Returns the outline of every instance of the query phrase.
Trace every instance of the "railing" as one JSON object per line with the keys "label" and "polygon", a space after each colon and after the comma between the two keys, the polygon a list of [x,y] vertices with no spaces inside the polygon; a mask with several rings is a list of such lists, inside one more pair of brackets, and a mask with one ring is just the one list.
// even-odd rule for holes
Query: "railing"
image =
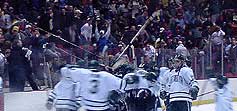
{"label": "railing", "polygon": [[[213,46],[211,47],[207,46],[206,48],[202,49],[193,49],[189,50],[191,56],[190,58],[191,64],[191,68],[192,68],[196,78],[199,79],[204,79],[208,77],[210,75],[223,74],[229,77],[237,77],[237,75],[236,58],[231,58],[226,56],[224,49],[224,47],[222,48],[217,49],[217,46]],[[53,65],[60,63],[65,63],[76,64],[77,60],[81,59],[85,60],[87,65],[87,62],[93,59],[95,59],[99,60],[102,64],[106,65],[110,65],[113,61],[114,58],[115,60],[114,54],[119,53],[119,49],[117,47],[111,48],[107,52],[106,56],[103,57],[98,54],[94,46],[85,46],[87,47],[80,46],[89,51],[94,53],[92,54],[78,48],[62,49],[61,50],[61,56],[53,62],[52,60],[50,63],[53,68]],[[175,50],[171,49],[159,49],[157,50],[158,56],[152,61],[156,61],[157,66],[161,67],[162,66],[166,66],[166,60],[170,57],[174,56],[175,54]],[[134,66],[138,66],[143,60],[143,55],[141,49],[135,49],[135,51],[136,59],[135,57],[136,62],[134,62],[132,58],[131,52],[129,49],[127,52],[131,64],[137,64]],[[97,55],[96,57],[94,56]]]}

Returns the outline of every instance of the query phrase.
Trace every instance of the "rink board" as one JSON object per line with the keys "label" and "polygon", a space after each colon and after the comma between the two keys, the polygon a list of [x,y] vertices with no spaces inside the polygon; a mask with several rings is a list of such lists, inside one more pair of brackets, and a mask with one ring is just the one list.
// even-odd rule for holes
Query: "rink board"
{"label": "rink board", "polygon": [[[5,93],[4,96],[4,111],[50,111],[46,109],[45,105],[47,98],[48,92],[46,91],[35,91],[33,92],[25,92],[9,93]],[[201,80],[199,81],[200,89],[200,93],[203,93],[214,90],[211,84],[205,80]],[[232,88],[233,91],[235,91],[234,93],[234,97],[237,97],[236,91],[237,89],[237,78],[233,79],[230,79],[230,84]],[[214,93],[210,93],[210,94],[205,95],[198,98],[198,100],[205,100],[214,99]],[[193,111],[199,111],[198,109],[208,106],[209,105],[200,105],[202,106],[198,106],[198,108],[196,106],[192,107],[194,108]],[[213,103],[211,106],[213,110],[214,107]],[[235,105],[233,106],[237,106],[235,102]],[[237,111],[237,109],[234,110]],[[208,110],[211,111],[213,111],[212,110]],[[51,111],[53,111],[52,109]]]}

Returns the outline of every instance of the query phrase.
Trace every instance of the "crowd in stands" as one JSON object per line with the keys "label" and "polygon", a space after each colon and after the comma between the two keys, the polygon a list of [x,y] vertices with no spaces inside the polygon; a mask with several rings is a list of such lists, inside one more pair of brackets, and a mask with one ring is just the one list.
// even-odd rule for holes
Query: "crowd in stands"
{"label": "crowd in stands", "polygon": [[[0,41],[1,53],[7,57],[14,45],[19,39],[22,43],[22,47],[29,48],[32,52],[32,62],[33,72],[41,72],[34,70],[39,70],[43,59],[37,59],[44,57],[41,53],[50,48],[46,54],[46,61],[56,58],[62,57],[63,53],[61,49],[70,49],[72,54],[83,58],[85,54],[79,51],[75,45],[86,49],[93,52],[92,58],[96,55],[103,58],[107,57],[108,53],[114,55],[122,50],[120,48],[129,44],[131,40],[152,14],[155,13],[156,17],[144,30],[142,30],[132,44],[135,49],[135,55],[151,58],[155,56],[159,59],[160,54],[162,49],[180,49],[185,48],[185,50],[196,49],[208,52],[210,48],[208,47],[211,43],[213,54],[218,56],[213,57],[213,61],[221,61],[222,48],[226,59],[230,60],[233,67],[236,63],[237,49],[235,48],[236,44],[237,30],[237,12],[234,0],[2,0],[0,11]],[[138,65],[143,60],[138,60]]]}

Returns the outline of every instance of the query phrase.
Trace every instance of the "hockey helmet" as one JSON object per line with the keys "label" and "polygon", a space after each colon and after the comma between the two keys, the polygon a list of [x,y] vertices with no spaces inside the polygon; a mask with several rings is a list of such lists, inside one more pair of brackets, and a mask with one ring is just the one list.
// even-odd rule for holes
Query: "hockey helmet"
{"label": "hockey helmet", "polygon": [[85,61],[81,59],[82,60],[78,60],[77,63],[77,64],[80,68],[84,68],[85,66]]}
{"label": "hockey helmet", "polygon": [[177,54],[176,56],[175,54],[174,60],[186,61],[185,60],[187,59],[181,54]]}
{"label": "hockey helmet", "polygon": [[216,79],[218,87],[221,89],[225,86],[224,85],[228,83],[228,78],[225,76],[221,75],[217,75],[217,78]]}
{"label": "hockey helmet", "polygon": [[64,79],[70,79],[71,77],[71,75],[68,67],[62,67],[60,70],[60,72],[63,80]]}
{"label": "hockey helmet", "polygon": [[185,57],[183,55],[179,54],[177,55],[175,55],[174,60],[174,68],[179,69],[181,69],[182,68],[185,61]]}
{"label": "hockey helmet", "polygon": [[88,64],[88,68],[92,70],[97,70],[99,67],[100,66],[98,61],[96,60],[91,60]]}
{"label": "hockey helmet", "polygon": [[135,75],[128,75],[126,79],[125,79],[127,84],[134,84],[139,82],[139,76]]}
{"label": "hockey helmet", "polygon": [[144,76],[148,73],[146,70],[140,69],[134,73],[137,75]]}
{"label": "hockey helmet", "polygon": [[157,81],[157,74],[153,72],[150,72],[146,73],[145,77],[148,81],[155,82]]}

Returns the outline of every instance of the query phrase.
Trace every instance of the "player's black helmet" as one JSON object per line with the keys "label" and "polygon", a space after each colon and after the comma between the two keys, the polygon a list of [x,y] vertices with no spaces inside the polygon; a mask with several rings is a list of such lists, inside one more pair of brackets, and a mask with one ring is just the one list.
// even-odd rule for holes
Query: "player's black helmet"
{"label": "player's black helmet", "polygon": [[185,61],[186,59],[183,55],[179,54],[177,54],[176,56],[175,54],[174,60],[178,60]]}
{"label": "player's black helmet", "polygon": [[148,81],[155,82],[157,81],[157,74],[153,72],[148,72],[145,76],[145,77]]}

